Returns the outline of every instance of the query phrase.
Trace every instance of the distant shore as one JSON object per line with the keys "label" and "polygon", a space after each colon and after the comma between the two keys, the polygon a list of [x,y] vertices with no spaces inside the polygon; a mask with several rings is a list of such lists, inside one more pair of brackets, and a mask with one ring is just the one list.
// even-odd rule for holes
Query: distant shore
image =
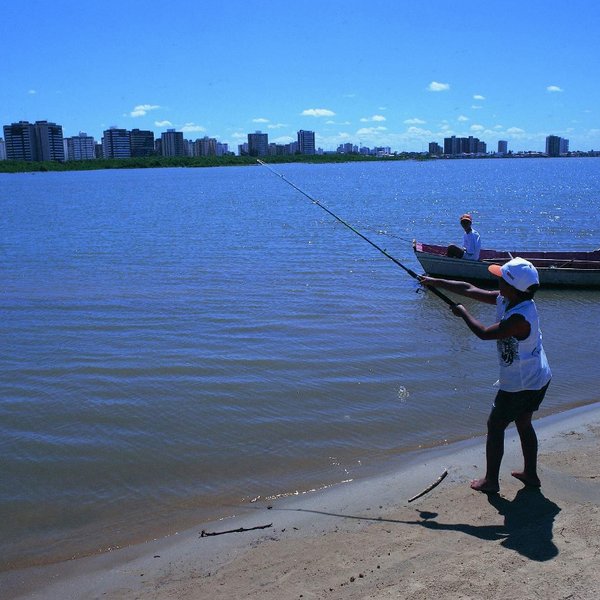
{"label": "distant shore", "polygon": [[[227,155],[220,157],[165,157],[159,156],[113,159],[99,159],[61,162],[53,161],[36,162],[0,160],[0,173],[12,173],[122,169],[161,168],[197,168],[256,165],[257,161],[256,157],[246,156]],[[382,156],[373,156],[358,154],[340,154],[332,153],[313,155],[293,155],[261,157],[264,161],[272,164],[293,163],[323,164],[328,163],[369,162],[386,161],[386,162],[411,160],[418,161],[442,160],[545,158],[554,158],[537,153],[473,156],[440,157],[418,152],[406,152]],[[574,153],[566,158],[579,157],[598,157],[598,153]]]}
{"label": "distant shore", "polygon": [[[245,156],[226,155],[221,157],[164,157],[160,156],[133,158],[109,159],[100,159],[58,162],[54,161],[36,162],[14,161],[0,161],[0,172],[9,173],[32,172],[95,170],[112,169],[171,168],[197,168],[257,165],[257,157]],[[380,157],[368,156],[357,154],[296,155],[292,156],[283,156],[261,157],[265,161],[273,164],[282,163],[310,163],[314,164],[329,163],[362,162],[412,160],[430,160],[426,155],[415,153]]]}

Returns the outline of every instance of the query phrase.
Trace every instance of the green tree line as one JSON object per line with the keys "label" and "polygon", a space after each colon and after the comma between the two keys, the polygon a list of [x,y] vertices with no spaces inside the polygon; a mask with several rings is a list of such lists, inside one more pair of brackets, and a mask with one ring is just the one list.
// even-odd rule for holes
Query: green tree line
{"label": "green tree line", "polygon": [[[59,162],[55,161],[34,162],[26,161],[0,161],[0,172],[9,173],[30,172],[65,171],[109,169],[126,169],[178,167],[196,168],[207,167],[254,165],[258,162],[255,157],[246,156],[225,155],[221,157],[150,157],[111,159],[101,159]],[[336,163],[366,161],[426,160],[428,156],[418,153],[405,153],[396,155],[381,157],[376,157],[357,154],[292,155],[261,157],[264,162],[272,164],[289,163]]]}

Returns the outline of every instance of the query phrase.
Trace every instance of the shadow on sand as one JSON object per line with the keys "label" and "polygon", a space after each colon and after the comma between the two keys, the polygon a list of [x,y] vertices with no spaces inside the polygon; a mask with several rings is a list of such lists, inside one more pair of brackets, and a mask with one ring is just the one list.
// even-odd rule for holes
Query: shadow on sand
{"label": "shadow on sand", "polygon": [[550,560],[558,555],[558,549],[553,541],[553,525],[555,517],[561,510],[559,506],[544,496],[540,489],[526,487],[519,490],[512,501],[497,494],[488,494],[488,501],[504,518],[504,525],[475,525],[467,523],[443,523],[437,520],[438,513],[419,511],[420,520],[408,521],[339,514],[323,511],[304,509],[273,509],[277,510],[293,510],[297,512],[306,512],[338,517],[378,522],[417,525],[433,530],[458,531],[484,540],[495,541],[502,540],[501,545],[532,560],[541,562]]}

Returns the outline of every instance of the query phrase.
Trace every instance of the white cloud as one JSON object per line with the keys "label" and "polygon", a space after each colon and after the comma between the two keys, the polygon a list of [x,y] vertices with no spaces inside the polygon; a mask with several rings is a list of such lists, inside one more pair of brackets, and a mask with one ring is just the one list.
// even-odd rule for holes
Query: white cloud
{"label": "white cloud", "polygon": [[464,122],[469,121],[469,118],[463,115],[461,115],[456,119],[460,122]]}
{"label": "white cloud", "polygon": [[478,110],[483,108],[482,106],[478,105],[472,105],[471,108],[475,110]]}
{"label": "white cloud", "polygon": [[475,94],[474,96],[473,94],[473,99],[476,100],[485,100],[485,97],[483,95]]}
{"label": "white cloud", "polygon": [[330,117],[335,116],[335,112],[328,109],[319,108],[317,109],[314,108],[310,109],[303,110],[301,114],[303,116],[326,117]]}
{"label": "white cloud", "polygon": [[427,122],[417,118],[412,118],[410,119],[406,119],[404,122],[405,124],[410,125],[419,125],[424,124]]}
{"label": "white cloud", "polygon": [[157,105],[143,104],[144,105],[138,105],[134,107],[133,111],[129,112],[131,117],[139,117],[144,116],[150,111],[155,110],[161,107]]}
{"label": "white cloud", "polygon": [[206,130],[205,128],[199,125],[194,124],[193,122],[189,122],[184,125],[181,129],[181,131],[185,133],[196,132],[205,132]]}
{"label": "white cloud", "polygon": [[37,91],[35,89],[31,89],[27,91],[29,95],[33,95],[37,94]]}
{"label": "white cloud", "polygon": [[480,132],[485,130],[485,127],[481,125],[477,124],[473,124],[470,128],[471,131],[476,132]]}
{"label": "white cloud", "polygon": [[287,125],[286,124],[278,123],[276,124],[270,124],[267,126],[269,130],[270,129],[279,129],[287,127]]}
{"label": "white cloud", "polygon": [[427,89],[432,92],[437,92],[446,91],[450,89],[450,85],[446,83],[442,83],[434,81],[432,81],[429,85]]}
{"label": "white cloud", "polygon": [[171,122],[167,120],[162,120],[164,121],[155,121],[154,123],[156,127],[168,127],[172,126],[172,123]]}
{"label": "white cloud", "polygon": [[546,90],[551,93],[557,92],[561,92],[564,90],[558,86],[552,85],[548,86],[547,86]]}
{"label": "white cloud", "polygon": [[407,129],[406,133],[411,136],[431,136],[432,132],[426,129],[412,126]]}
{"label": "white cloud", "polygon": [[288,144],[296,140],[297,139],[291,136],[279,136],[281,137],[273,138],[270,142],[278,144]]}
{"label": "white cloud", "polygon": [[377,126],[379,127],[368,127],[362,128],[357,131],[357,135],[372,135],[383,132],[383,131],[387,131],[387,128],[382,126]]}
{"label": "white cloud", "polygon": [[517,127],[512,127],[507,129],[505,133],[515,137],[520,137],[524,135],[526,131],[522,129]]}
{"label": "white cloud", "polygon": [[270,122],[269,119],[263,118],[256,118],[252,119],[252,122],[257,123],[268,123]]}
{"label": "white cloud", "polygon": [[385,117],[381,115],[373,115],[373,116],[359,119],[362,122],[380,122],[387,121]]}

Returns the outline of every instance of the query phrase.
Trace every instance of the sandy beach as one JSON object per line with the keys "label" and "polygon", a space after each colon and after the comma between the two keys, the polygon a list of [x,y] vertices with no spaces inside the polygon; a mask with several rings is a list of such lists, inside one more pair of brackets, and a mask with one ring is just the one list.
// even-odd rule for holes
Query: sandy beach
{"label": "sandy beach", "polygon": [[[509,474],[511,470],[521,468],[520,446],[514,428],[509,428],[501,476],[501,494],[488,496],[471,490],[468,481],[483,474],[484,438],[433,449],[414,457],[395,472],[364,481],[356,481],[315,493],[246,507],[237,517],[208,524],[159,540],[85,559],[0,574],[4,600],[153,599],[216,599],[259,598],[263,600],[327,598],[415,598],[502,598],[506,600],[529,598],[593,600],[600,590],[600,403],[535,421],[540,441],[539,468],[542,490],[526,488]],[[435,481],[446,468],[449,474],[435,489],[411,503],[407,500]],[[200,532],[219,533],[241,528],[253,530],[202,536]]]}

